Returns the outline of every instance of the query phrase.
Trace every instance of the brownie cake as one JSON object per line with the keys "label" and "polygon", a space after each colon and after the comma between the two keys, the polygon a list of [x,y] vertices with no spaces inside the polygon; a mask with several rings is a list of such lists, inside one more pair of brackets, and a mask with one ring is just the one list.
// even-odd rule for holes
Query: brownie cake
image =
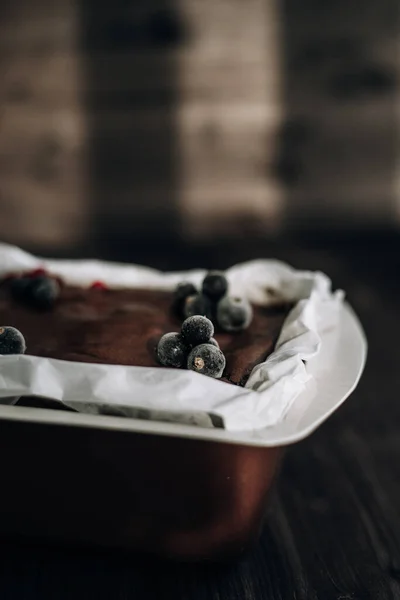
{"label": "brownie cake", "polygon": [[[27,354],[73,361],[154,367],[158,366],[155,350],[159,339],[166,332],[179,331],[181,322],[171,311],[172,292],[143,289],[132,289],[116,290],[63,286],[56,304],[49,310],[36,310],[31,306],[15,301],[10,293],[10,284],[6,282],[0,288],[0,322],[15,327],[23,333],[26,341]],[[288,305],[270,307],[254,307],[254,316],[249,328],[239,333],[216,332],[215,336],[226,358],[226,367],[222,380],[244,386],[254,366],[265,360],[273,350],[285,319],[290,309]]]}

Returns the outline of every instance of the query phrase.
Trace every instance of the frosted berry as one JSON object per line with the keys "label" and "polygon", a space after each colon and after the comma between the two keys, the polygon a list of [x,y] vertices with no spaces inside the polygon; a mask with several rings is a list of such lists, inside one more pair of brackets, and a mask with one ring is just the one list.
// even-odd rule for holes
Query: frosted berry
{"label": "frosted berry", "polygon": [[197,289],[192,283],[188,282],[180,282],[176,288],[173,294],[172,307],[173,312],[180,317],[182,317],[186,298],[189,296],[197,294]]}
{"label": "frosted berry", "polygon": [[181,335],[187,345],[194,346],[209,342],[214,333],[214,327],[212,323],[208,318],[201,315],[195,315],[187,318],[183,323],[181,329]]}
{"label": "frosted berry", "polygon": [[222,272],[216,271],[210,271],[205,277],[203,281],[202,290],[203,294],[204,294],[214,301],[217,301],[221,298],[227,293],[228,287],[228,282],[225,276]]}
{"label": "frosted berry", "polygon": [[190,370],[215,378],[219,378],[222,376],[226,362],[224,355],[221,350],[212,344],[206,343],[207,344],[202,344],[193,348],[188,357],[187,366]]}
{"label": "frosted berry", "polygon": [[38,277],[33,279],[31,284],[27,290],[27,302],[36,308],[41,309],[49,309],[53,306],[59,295],[60,291],[60,285],[55,279],[47,277]]}
{"label": "frosted berry", "polygon": [[13,327],[7,326],[0,326],[0,355],[4,355],[23,354],[26,349],[26,345],[25,340],[21,332],[17,329]]}
{"label": "frosted berry", "polygon": [[175,367],[177,368],[184,367],[186,363],[189,350],[179,333],[167,333],[162,336],[158,343],[157,350],[157,356],[160,363],[167,367]]}
{"label": "frosted berry", "polygon": [[253,311],[251,305],[247,299],[235,297],[226,296],[219,301],[217,308],[217,319],[218,323],[222,329],[229,332],[240,331],[247,328],[251,322],[253,314]]}
{"label": "frosted berry", "polygon": [[189,296],[185,299],[183,313],[185,318],[196,315],[200,315],[205,316],[210,319],[212,319],[213,310],[212,309],[212,304],[209,298],[203,294],[199,293],[194,295]]}

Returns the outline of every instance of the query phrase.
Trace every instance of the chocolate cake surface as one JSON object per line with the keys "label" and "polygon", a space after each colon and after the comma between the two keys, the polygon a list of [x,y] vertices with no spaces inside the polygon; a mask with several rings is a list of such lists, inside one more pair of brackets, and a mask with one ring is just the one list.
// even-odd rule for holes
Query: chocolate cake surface
{"label": "chocolate cake surface", "polygon": [[[12,299],[8,284],[0,287],[0,324],[17,327],[24,335],[27,345],[27,354],[73,361],[154,367],[158,366],[155,351],[158,340],[166,332],[179,331],[181,322],[171,311],[172,292],[144,289],[127,289],[121,290],[81,288],[69,286],[63,286],[58,300],[52,310],[40,311]],[[216,331],[215,335],[226,358],[226,366],[223,379],[237,385],[245,384],[254,366],[263,361],[273,350],[290,306],[283,305],[272,307],[254,306],[254,317],[248,329],[239,333],[228,333]]]}

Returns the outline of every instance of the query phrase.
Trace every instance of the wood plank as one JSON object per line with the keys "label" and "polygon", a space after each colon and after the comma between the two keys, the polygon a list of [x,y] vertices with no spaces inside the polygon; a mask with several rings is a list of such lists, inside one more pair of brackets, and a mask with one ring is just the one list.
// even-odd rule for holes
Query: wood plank
{"label": "wood plank", "polygon": [[[275,137],[265,125],[274,112],[275,123],[279,122],[279,57],[277,33],[277,7],[274,1],[252,0],[248,3],[210,0],[200,3],[193,0],[185,0],[178,4],[193,33],[189,43],[190,51],[182,52],[179,63],[182,102],[202,107],[207,116],[202,124],[194,125],[188,119],[179,121],[182,188],[181,201],[185,230],[214,236],[218,224],[225,218],[227,223],[229,211],[232,216],[230,220],[244,223],[246,219],[269,223],[272,214],[278,220],[280,196],[279,183],[272,184],[267,165],[272,162],[275,150]],[[247,102],[248,114],[254,106],[260,108],[252,126],[248,120],[244,127],[237,121],[221,118],[221,112],[237,101]],[[252,58],[245,64],[236,60],[241,53]],[[203,82],[199,66],[206,55]],[[219,63],[220,73],[212,71],[212,66]],[[248,90],[244,97],[239,88]],[[235,61],[230,69],[232,56]]]}
{"label": "wood plank", "polygon": [[281,18],[285,24],[288,23],[292,32],[299,32],[303,37],[320,36],[322,31],[324,37],[333,34],[339,37],[363,37],[380,35],[384,37],[398,31],[399,16],[400,16],[398,3],[388,0],[384,0],[378,3],[373,0],[356,0],[350,3],[345,0],[338,0],[334,2],[316,2],[312,0],[304,0],[301,4],[293,0],[286,0],[282,5]]}
{"label": "wood plank", "polygon": [[[8,50],[0,56],[0,200],[1,208],[0,239],[11,239],[17,243],[68,249],[81,242],[87,233],[88,197],[85,188],[87,173],[82,151],[85,135],[82,118],[83,114],[79,91],[78,60],[75,54],[77,25],[76,5],[69,0],[41,0],[40,4],[17,0],[2,13],[0,21],[0,47]],[[54,88],[53,77],[56,81],[64,109],[59,110],[50,93]],[[64,61],[51,51],[61,47],[68,60]],[[44,95],[47,99],[38,111],[34,103]]]}
{"label": "wood plank", "polygon": [[71,248],[75,244],[80,244],[87,234],[87,213],[84,193],[80,186],[68,183],[51,185],[34,181],[30,178],[2,177],[0,184],[0,200],[1,206],[0,237],[3,241],[12,239],[16,244],[27,245],[47,246],[51,248]]}
{"label": "wood plank", "polygon": [[294,177],[287,195],[288,207],[287,220],[299,228],[313,221],[316,228],[323,221],[348,226],[348,220],[356,221],[360,224],[393,223],[397,218],[399,172],[398,145],[397,134],[400,118],[398,109],[400,68],[397,58],[400,40],[399,32],[399,7],[391,2],[376,3],[372,1],[350,3],[313,3],[308,1],[300,7],[290,0],[284,5],[283,40],[285,51],[285,88],[283,98],[286,114],[299,114],[310,126],[306,142],[291,147],[289,142],[281,144],[283,170],[289,178]]}
{"label": "wood plank", "polygon": [[149,103],[163,105],[163,93],[172,99],[177,98],[180,104],[191,101],[211,103],[218,102],[248,102],[259,100],[265,96],[266,75],[264,71],[273,68],[263,61],[249,60],[244,57],[237,61],[235,55],[227,61],[222,60],[190,59],[190,64],[180,65],[181,57],[176,58],[176,64],[167,65],[164,59],[160,60],[160,56],[144,55],[140,56],[130,55],[111,56],[101,55],[89,60],[71,53],[53,53],[40,56],[17,55],[0,64],[0,97],[12,99],[14,90],[23,90],[27,101],[37,104],[67,106],[74,102],[76,96],[90,96],[93,105],[112,107],[119,104],[144,107]]}

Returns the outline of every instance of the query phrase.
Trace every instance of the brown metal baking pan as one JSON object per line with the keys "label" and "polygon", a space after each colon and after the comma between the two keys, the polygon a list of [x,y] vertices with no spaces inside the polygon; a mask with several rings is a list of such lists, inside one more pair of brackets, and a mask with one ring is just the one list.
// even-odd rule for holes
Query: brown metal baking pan
{"label": "brown metal baking pan", "polygon": [[356,387],[364,367],[367,349],[366,340],[358,320],[348,305],[344,305],[338,328],[323,333],[320,354],[308,362],[307,368],[312,378],[304,393],[300,394],[284,418],[272,427],[253,431],[231,431],[217,427],[204,428],[190,425],[70,412],[48,408],[50,399],[43,399],[43,408],[0,405],[0,441],[2,489],[0,496],[0,537],[90,545],[154,553],[160,556],[186,560],[221,560],[242,554],[257,538],[285,447],[306,437],[334,412]]}
{"label": "brown metal baking pan", "polygon": [[[1,418],[0,452],[5,459],[2,465],[2,493],[0,499],[0,536],[7,537],[119,548],[152,553],[171,558],[189,560],[220,560],[235,556],[245,551],[257,537],[282,454],[280,447],[261,447],[111,429],[40,422],[40,414],[53,412],[48,410],[7,407],[7,410],[35,412],[36,422]],[[79,420],[82,415],[68,415]]]}

